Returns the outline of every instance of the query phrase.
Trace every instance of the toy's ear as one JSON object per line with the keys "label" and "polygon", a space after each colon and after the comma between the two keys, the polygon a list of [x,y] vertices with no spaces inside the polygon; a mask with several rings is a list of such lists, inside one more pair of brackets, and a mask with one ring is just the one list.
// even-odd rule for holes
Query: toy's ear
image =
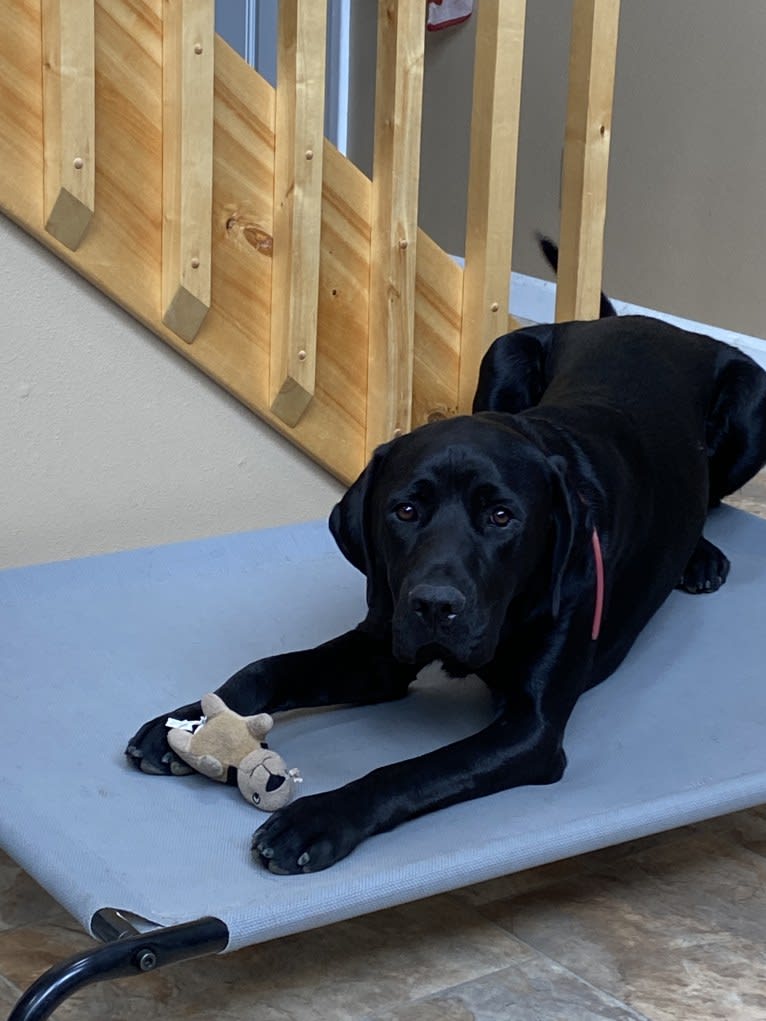
{"label": "toy's ear", "polygon": [[375,480],[383,461],[394,440],[377,448],[368,465],[333,509],[329,521],[330,530],[340,550],[349,562],[367,577],[367,602],[371,608],[379,596],[375,582],[375,559],[373,555],[372,531],[373,495]]}
{"label": "toy's ear", "polygon": [[567,465],[565,459],[557,455],[548,457],[548,463],[552,469],[555,489],[554,497],[555,503],[554,510],[555,532],[552,562],[552,617],[557,618],[559,612],[563,579],[574,541],[575,527],[570,489],[566,476]]}
{"label": "toy's ear", "polygon": [[273,718],[266,712],[244,718],[248,731],[252,737],[259,741],[263,739],[273,727]]}
{"label": "toy's ear", "polygon": [[221,698],[214,693],[208,693],[202,697],[201,703],[203,714],[209,719],[213,718],[223,713],[228,711],[227,707]]}

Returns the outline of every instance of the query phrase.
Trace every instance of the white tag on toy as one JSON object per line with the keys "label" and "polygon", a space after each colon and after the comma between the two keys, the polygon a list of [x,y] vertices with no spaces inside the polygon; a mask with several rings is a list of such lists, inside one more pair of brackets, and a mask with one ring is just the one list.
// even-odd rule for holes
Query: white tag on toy
{"label": "white tag on toy", "polygon": [[185,720],[169,717],[166,721],[165,726],[170,729],[178,729],[194,733],[196,729],[203,725],[207,721],[207,717],[204,716],[197,720]]}

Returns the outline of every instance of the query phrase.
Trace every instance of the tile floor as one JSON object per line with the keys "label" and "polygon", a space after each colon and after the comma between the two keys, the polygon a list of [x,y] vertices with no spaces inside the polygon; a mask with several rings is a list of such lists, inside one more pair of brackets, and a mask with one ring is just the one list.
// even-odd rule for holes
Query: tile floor
{"label": "tile floor", "polygon": [[[766,807],[760,807],[404,906],[244,950],[222,958],[207,958],[141,977],[94,986],[77,994],[55,1013],[55,1018],[109,1021],[360,1021],[654,1021],[764,1021],[766,1017]],[[50,897],[7,856],[0,854],[0,1014],[7,1015],[21,991],[46,968],[92,943]],[[766,472],[731,502],[766,517]]]}

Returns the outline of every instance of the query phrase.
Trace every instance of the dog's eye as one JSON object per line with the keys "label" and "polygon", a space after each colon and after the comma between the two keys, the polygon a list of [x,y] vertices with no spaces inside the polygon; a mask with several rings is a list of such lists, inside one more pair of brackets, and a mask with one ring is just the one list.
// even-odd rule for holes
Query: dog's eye
{"label": "dog's eye", "polygon": [[402,503],[395,507],[394,513],[399,520],[403,522],[413,522],[417,520],[418,516],[417,511],[413,505],[409,503]]}
{"label": "dog's eye", "polygon": [[500,527],[505,527],[511,522],[511,512],[505,507],[500,506],[493,509],[490,514],[490,520],[493,525]]}

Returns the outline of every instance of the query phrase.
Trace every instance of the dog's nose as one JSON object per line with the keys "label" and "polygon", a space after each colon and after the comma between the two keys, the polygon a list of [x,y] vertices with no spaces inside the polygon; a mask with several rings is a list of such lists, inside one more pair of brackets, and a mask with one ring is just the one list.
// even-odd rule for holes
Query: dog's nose
{"label": "dog's nose", "polygon": [[408,594],[408,600],[411,610],[430,626],[435,627],[453,621],[463,609],[466,601],[464,595],[457,589],[451,586],[421,584],[414,587]]}

